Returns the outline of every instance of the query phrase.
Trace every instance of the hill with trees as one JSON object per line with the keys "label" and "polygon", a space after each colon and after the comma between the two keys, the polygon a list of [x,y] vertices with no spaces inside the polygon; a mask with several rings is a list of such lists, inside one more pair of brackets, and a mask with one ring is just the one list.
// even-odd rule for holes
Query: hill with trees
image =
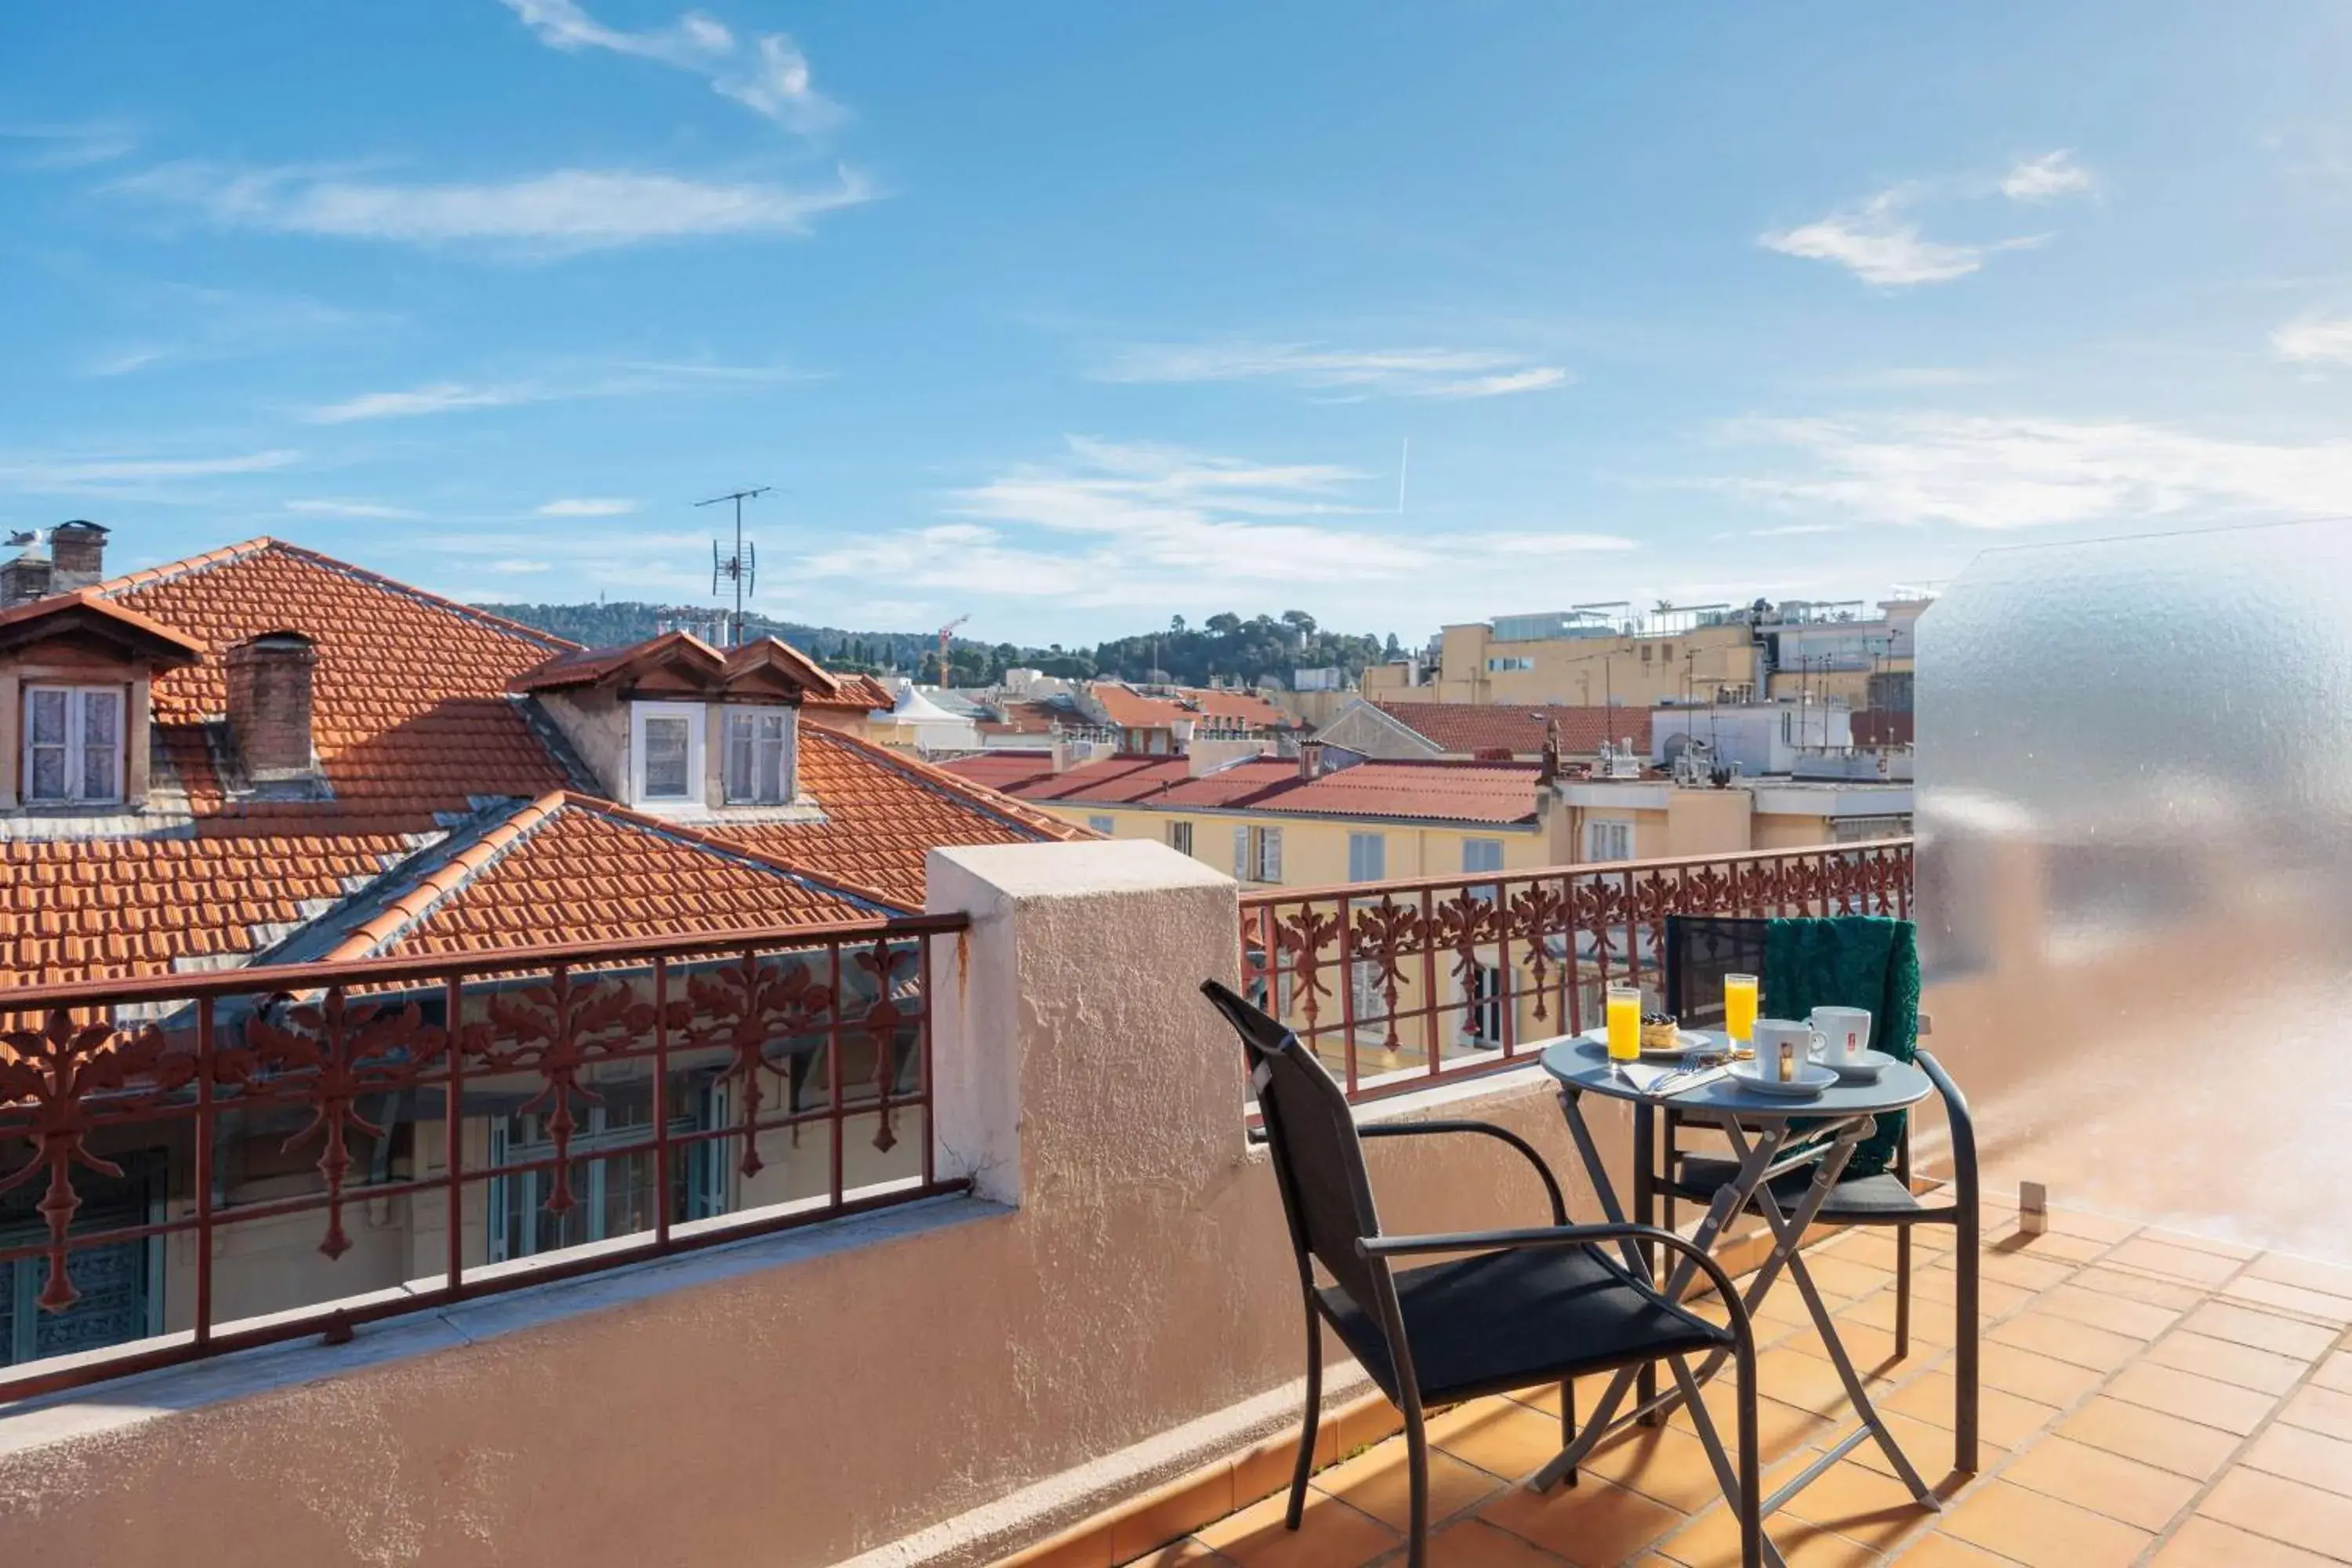
{"label": "hill with trees", "polygon": [[[1173,616],[1166,628],[1105,641],[1090,647],[950,640],[951,684],[969,687],[993,684],[1010,668],[1026,667],[1067,679],[1113,679],[1200,685],[1235,679],[1247,685],[1267,676],[1287,685],[1295,669],[1338,666],[1356,677],[1370,664],[1402,656],[1397,637],[1332,632],[1302,610],[1245,619],[1230,612],[1209,616],[1197,626]],[[638,642],[666,627],[682,626],[713,640],[724,635],[725,615],[710,608],[625,601],[591,604],[481,604],[485,610],[592,647]],[[776,636],[841,672],[911,676],[927,683],[938,680],[937,634],[916,631],[865,631],[783,621],[746,613],[747,636]]]}

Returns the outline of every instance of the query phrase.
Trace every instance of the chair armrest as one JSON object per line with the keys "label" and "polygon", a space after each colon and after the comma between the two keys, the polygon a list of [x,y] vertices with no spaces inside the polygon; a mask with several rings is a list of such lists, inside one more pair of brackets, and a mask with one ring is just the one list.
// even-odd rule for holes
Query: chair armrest
{"label": "chair armrest", "polygon": [[1973,1208],[1979,1188],[1978,1155],[1971,1112],[1962,1091],[1930,1051],[1917,1050],[1915,1059],[1944,1101],[1952,1145],[1955,1180],[1962,1203]]}
{"label": "chair armrest", "polygon": [[1534,1167],[1546,1190],[1556,1226],[1569,1224],[1563,1194],[1555,1177],[1538,1151],[1520,1136],[1496,1124],[1472,1120],[1433,1120],[1429,1121],[1376,1123],[1357,1128],[1360,1139],[1450,1133],[1465,1133],[1495,1138],[1517,1151]]}
{"label": "chair armrest", "polygon": [[1357,1242],[1357,1250],[1364,1258],[1382,1259],[1432,1253],[1465,1252],[1634,1241],[1649,1242],[1688,1257],[1709,1279],[1719,1300],[1726,1303],[1732,1331],[1740,1340],[1753,1342],[1747,1310],[1733,1280],[1717,1259],[1687,1238],[1659,1227],[1628,1223],[1616,1223],[1538,1228],[1363,1237]]}

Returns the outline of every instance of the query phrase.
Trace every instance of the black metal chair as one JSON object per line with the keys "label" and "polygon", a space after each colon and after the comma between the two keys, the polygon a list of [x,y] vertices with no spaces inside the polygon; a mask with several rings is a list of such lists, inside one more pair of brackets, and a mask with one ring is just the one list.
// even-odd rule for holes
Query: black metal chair
{"label": "black metal chair", "polygon": [[[1727,1273],[1684,1237],[1633,1225],[1570,1226],[1559,1183],[1532,1146],[1508,1130],[1475,1121],[1438,1121],[1357,1127],[1342,1089],[1289,1029],[1213,980],[1201,989],[1240,1034],[1298,1266],[1309,1342],[1305,1415],[1285,1525],[1300,1527],[1321,1407],[1322,1325],[1327,1325],[1403,1415],[1410,1494],[1409,1568],[1423,1568],[1429,1514],[1424,1413],[1433,1407],[1546,1384],[1561,1384],[1563,1445],[1576,1435],[1570,1379],[1674,1358],[1688,1389],[1685,1356],[1729,1352],[1737,1362],[1737,1477],[1702,1403],[1690,1401],[1694,1422],[1738,1502],[1744,1568],[1761,1564],[1755,1353],[1748,1321]],[[1536,1228],[1396,1237],[1381,1232],[1360,1139],[1444,1134],[1476,1134],[1503,1142],[1531,1162],[1549,1198],[1552,1225]],[[1721,1327],[1670,1301],[1635,1272],[1637,1241],[1684,1253],[1710,1280],[1729,1318]],[[1448,1261],[1393,1269],[1391,1259],[1449,1254]],[[1318,1286],[1317,1263],[1334,1282]]]}
{"label": "black metal chair", "polygon": [[[1912,1231],[1917,1225],[1952,1225],[1957,1233],[1958,1370],[1964,1406],[1956,1426],[1956,1466],[1964,1472],[1976,1469],[1977,1413],[1967,1392],[1975,1388],[1977,1354],[1979,1177],[1972,1120],[1964,1096],[1932,1053],[1917,1047],[1915,1059],[1935,1087],[1947,1111],[1955,1175],[1944,1200],[1925,1200],[1914,1191],[1910,1117],[1906,1118],[1891,1170],[1842,1180],[1825,1199],[1818,1218],[1826,1225],[1893,1226],[1896,1233],[1895,1353],[1909,1354],[1913,1261]],[[1665,972],[1666,1005],[1685,1025],[1718,1030],[1723,1025],[1723,976],[1736,972],[1759,975],[1768,996],[1771,986],[1765,963],[1766,920],[1670,915],[1666,923]],[[1676,1198],[1705,1204],[1737,1173],[1737,1163],[1729,1158],[1677,1151],[1676,1134],[1685,1122],[1671,1107],[1664,1116],[1664,1171],[1655,1180],[1664,1201],[1664,1226],[1675,1227]],[[1811,1173],[1795,1173],[1773,1185],[1772,1195],[1785,1211],[1801,1196]],[[1637,1152],[1643,1182],[1652,1180],[1650,1163]],[[1637,1183],[1636,1218],[1647,1215]]]}

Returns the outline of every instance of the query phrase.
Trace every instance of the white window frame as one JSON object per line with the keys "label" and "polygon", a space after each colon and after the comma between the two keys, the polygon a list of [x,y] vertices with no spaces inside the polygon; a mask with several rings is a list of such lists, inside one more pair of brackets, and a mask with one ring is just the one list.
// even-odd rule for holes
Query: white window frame
{"label": "white window frame", "polygon": [[1349,879],[1350,883],[1375,882],[1385,879],[1385,835],[1381,833],[1351,831],[1349,835]]}
{"label": "white window frame", "polygon": [[1169,847],[1189,857],[1194,853],[1194,824],[1189,821],[1175,821],[1166,824],[1166,841]]}
{"label": "white window frame", "polygon": [[[652,810],[686,808],[703,805],[707,790],[705,749],[707,744],[708,710],[703,704],[660,701],[637,701],[631,704],[630,731],[630,805]],[[647,720],[678,718],[688,721],[687,794],[681,796],[651,796],[646,788],[646,731]]]}
{"label": "white window frame", "polygon": [[[1499,966],[1474,960],[1468,974],[1456,982],[1460,1003],[1459,1035],[1464,1043],[1484,1048],[1501,1048],[1503,1044],[1504,1007],[1507,999]],[[1479,1026],[1483,1021],[1491,1021],[1494,1026],[1491,1034]]]}
{"label": "white window frame", "polygon": [[1250,879],[1266,884],[1279,884],[1282,879],[1282,830],[1279,826],[1266,827],[1253,826],[1249,830],[1249,862]]}
{"label": "white window frame", "polygon": [[1090,815],[1087,819],[1087,826],[1090,830],[1107,837],[1115,836],[1116,822],[1114,817],[1105,815]]}
{"label": "white window frame", "polygon": [[[19,798],[27,805],[56,805],[120,804],[125,799],[130,700],[125,688],[112,685],[76,686],[46,682],[26,684],[21,691]],[[32,711],[37,694],[60,694],[66,699],[66,731],[63,744],[66,793],[60,795],[34,795],[36,745]],[[114,756],[110,794],[100,795],[84,793],[84,767],[89,703],[98,697],[110,701],[115,712]]]}
{"label": "white window frame", "polygon": [[1355,1030],[1360,1039],[1384,1046],[1391,1037],[1393,1020],[1387,1017],[1386,977],[1377,960],[1360,958],[1351,961],[1347,979],[1350,988],[1349,1003]]}
{"label": "white window frame", "polygon": [[1590,862],[1629,860],[1635,858],[1635,829],[1633,821],[1622,818],[1595,818],[1587,820],[1585,826],[1585,861]]}
{"label": "white window frame", "polygon": [[[1465,874],[1502,871],[1504,868],[1505,849],[1504,840],[1494,838],[1466,837],[1462,841],[1462,869]],[[1481,861],[1491,863],[1473,863]]]}
{"label": "white window frame", "polygon": [[[796,714],[787,706],[730,705],[721,710],[721,785],[723,801],[730,805],[790,805],[796,794]],[[764,798],[759,794],[760,752],[767,739],[758,734],[760,723],[766,719],[781,720],[781,736],[776,740],[780,795],[774,799]],[[735,730],[739,721],[751,725],[751,776],[746,792],[738,795],[734,775]]]}

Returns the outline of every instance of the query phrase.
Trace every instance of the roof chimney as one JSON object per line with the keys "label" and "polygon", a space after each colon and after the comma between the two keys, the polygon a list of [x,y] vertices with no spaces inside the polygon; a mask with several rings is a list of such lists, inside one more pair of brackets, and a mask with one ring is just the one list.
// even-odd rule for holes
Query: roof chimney
{"label": "roof chimney", "polygon": [[1561,737],[1557,721],[1547,720],[1546,723],[1538,774],[1538,788],[1547,787],[1558,781],[1561,772]]}
{"label": "roof chimney", "polygon": [[1298,751],[1298,778],[1303,781],[1312,781],[1321,775],[1324,770],[1324,743],[1317,741],[1305,741],[1300,743]]}
{"label": "roof chimney", "polygon": [[66,593],[99,583],[104,578],[103,561],[109,529],[86,520],[74,520],[58,525],[49,531],[48,540],[52,568],[51,593]]}
{"label": "roof chimney", "polygon": [[312,737],[313,679],[317,658],[313,640],[299,631],[280,630],[258,635],[231,646],[226,653],[228,724],[250,782],[257,784],[315,779],[319,774]]}
{"label": "roof chimney", "polygon": [[0,608],[7,608],[49,596],[52,591],[53,565],[46,548],[36,540],[25,540],[22,553],[0,567]]}

